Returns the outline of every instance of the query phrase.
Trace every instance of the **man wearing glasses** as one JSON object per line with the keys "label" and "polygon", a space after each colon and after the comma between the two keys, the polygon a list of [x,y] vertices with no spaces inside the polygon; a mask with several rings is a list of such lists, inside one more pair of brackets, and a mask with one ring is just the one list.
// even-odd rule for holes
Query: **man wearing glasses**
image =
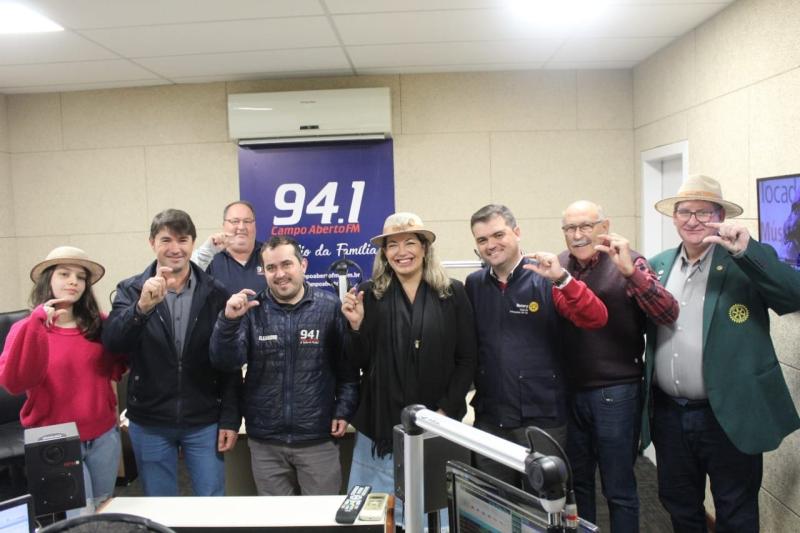
{"label": "man wearing glasses", "polygon": [[659,496],[677,531],[706,531],[704,500],[707,475],[716,507],[716,531],[754,532],[759,530],[758,496],[762,475],[762,452],[776,449],[784,437],[800,427],[800,420],[785,382],[770,335],[768,308],[782,315],[800,310],[800,273],[779,260],[773,248],[753,240],[744,226],[724,220],[741,215],[743,208],[722,198],[720,183],[706,176],[692,176],[683,183],[676,196],[658,201],[656,210],[671,217],[683,243],[652,258],[651,263],[665,287],[680,301],[680,315],[673,325],[648,324],[645,378],[645,411],[642,421],[642,447],[655,443],[658,470]]}
{"label": "man wearing glasses", "polygon": [[608,307],[608,323],[601,329],[582,329],[567,321],[562,322],[562,339],[570,390],[570,412],[567,436],[567,452],[572,464],[579,516],[596,523],[595,486],[595,470],[599,467],[604,495],[608,503],[612,532],[635,532],[639,530],[639,504],[634,469],[638,446],[641,411],[641,379],[643,367],[644,335],[647,318],[658,324],[671,324],[678,316],[679,304],[659,282],[644,257],[631,249],[628,240],[621,235],[609,232],[610,224],[600,205],[587,201],[578,201],[569,205],[563,213],[562,223],[567,249],[559,255],[560,264],[576,279],[583,281]]}
{"label": "man wearing glasses", "polygon": [[223,212],[223,232],[212,234],[193,254],[191,259],[209,274],[221,282],[231,295],[245,288],[251,289],[257,293],[267,288],[258,252],[263,244],[256,241],[256,229],[254,209],[249,202],[241,200],[227,205]]}

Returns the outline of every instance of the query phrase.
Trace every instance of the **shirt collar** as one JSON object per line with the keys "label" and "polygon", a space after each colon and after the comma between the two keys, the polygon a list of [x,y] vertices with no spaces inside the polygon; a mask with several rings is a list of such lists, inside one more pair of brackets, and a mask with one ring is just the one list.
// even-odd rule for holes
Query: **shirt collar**
{"label": "shirt collar", "polygon": [[[521,254],[515,266],[511,270],[506,281],[505,282],[506,284],[511,281],[524,258]],[[493,268],[494,267],[489,267],[489,274],[495,281],[500,282],[500,281]]]}
{"label": "shirt collar", "polygon": [[588,263],[584,266],[580,263],[576,257],[570,253],[569,256],[570,265],[572,266],[572,270],[579,276],[588,271],[592,269],[599,263],[600,259],[600,253],[595,253],[591,258]]}
{"label": "shirt collar", "polygon": [[[193,269],[190,264],[189,275],[187,279],[182,288],[181,293],[185,291],[191,291],[192,289],[195,276]],[[169,289],[168,292],[179,294],[173,289]]]}
{"label": "shirt collar", "polygon": [[684,269],[688,267],[692,267],[699,271],[703,271],[709,263],[715,244],[711,244],[694,262],[690,261],[687,255],[685,247],[681,245],[679,256],[681,263],[681,268]]}

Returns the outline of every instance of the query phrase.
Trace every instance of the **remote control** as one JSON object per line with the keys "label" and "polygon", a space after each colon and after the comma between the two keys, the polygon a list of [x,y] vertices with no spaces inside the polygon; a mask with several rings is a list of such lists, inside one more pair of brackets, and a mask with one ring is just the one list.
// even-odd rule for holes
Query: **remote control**
{"label": "remote control", "polygon": [[354,523],[367,497],[371,490],[371,486],[367,485],[354,485],[348,495],[337,511],[335,521],[340,524],[350,524]]}
{"label": "remote control", "polygon": [[361,521],[378,521],[384,519],[389,495],[386,493],[371,493],[366,497],[366,502],[357,518]]}

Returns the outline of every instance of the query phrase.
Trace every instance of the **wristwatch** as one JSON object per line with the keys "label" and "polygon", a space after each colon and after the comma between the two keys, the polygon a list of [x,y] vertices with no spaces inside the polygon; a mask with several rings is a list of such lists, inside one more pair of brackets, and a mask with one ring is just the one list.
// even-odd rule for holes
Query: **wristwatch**
{"label": "wristwatch", "polygon": [[565,269],[563,269],[563,274],[557,279],[553,281],[553,285],[558,289],[562,289],[566,284],[568,284],[572,277],[569,272]]}

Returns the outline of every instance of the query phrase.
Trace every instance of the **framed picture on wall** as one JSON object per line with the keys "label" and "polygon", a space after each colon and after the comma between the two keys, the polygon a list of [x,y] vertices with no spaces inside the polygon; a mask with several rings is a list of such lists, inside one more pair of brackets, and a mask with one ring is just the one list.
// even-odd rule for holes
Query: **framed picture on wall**
{"label": "framed picture on wall", "polygon": [[759,241],[770,245],[775,249],[782,260],[795,268],[800,270],[800,173],[782,176],[770,177],[757,179]]}

